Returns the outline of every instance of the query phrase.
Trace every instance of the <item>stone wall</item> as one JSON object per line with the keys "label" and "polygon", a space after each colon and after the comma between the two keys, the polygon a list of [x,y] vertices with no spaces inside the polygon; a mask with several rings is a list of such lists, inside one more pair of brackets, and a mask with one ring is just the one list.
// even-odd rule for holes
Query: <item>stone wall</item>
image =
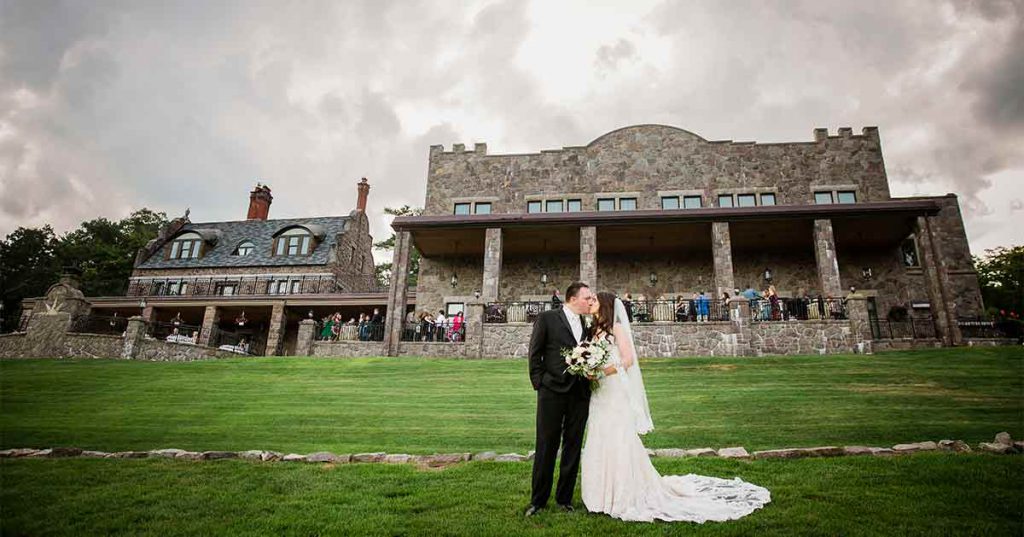
{"label": "stone wall", "polygon": [[5,334],[0,337],[0,358],[55,358],[59,359],[74,358],[116,358],[120,355],[123,341],[121,337],[117,336],[89,334],[68,334],[45,340],[38,338],[31,338],[24,334]]}
{"label": "stone wall", "polygon": [[[465,301],[465,297],[472,297],[476,291],[481,291],[483,284],[483,260],[482,256],[421,258],[416,293],[417,311],[430,311],[436,315],[438,310],[443,310],[447,298],[462,297],[457,301]],[[450,278],[454,272],[458,277],[458,285],[453,289],[450,284]],[[505,286],[504,267],[500,285]]]}
{"label": "stone wall", "polygon": [[202,360],[216,358],[236,358],[242,356],[234,353],[218,350],[214,348],[197,345],[180,344],[148,339],[144,339],[137,344],[135,360],[181,362]]}
{"label": "stone wall", "polygon": [[635,192],[639,209],[660,209],[660,192],[678,190],[699,192],[704,198],[704,206],[717,205],[718,193],[767,190],[776,192],[778,204],[812,204],[814,189],[854,189],[860,201],[877,201],[890,199],[878,131],[869,127],[856,136],[848,129],[833,137],[816,130],[814,141],[764,144],[750,142],[708,141],[682,129],[658,125],[641,125],[620,129],[603,135],[586,146],[514,155],[487,155],[484,143],[469,152],[459,143],[448,153],[440,146],[431,146],[424,215],[452,215],[454,201],[491,198],[493,213],[526,213],[526,196],[555,195],[581,199],[585,210],[594,210],[600,193]]}
{"label": "stone wall", "polygon": [[852,353],[857,340],[851,329],[850,321],[794,321],[790,322],[769,322],[750,324],[750,346],[756,354],[791,355]]}
{"label": "stone wall", "polygon": [[312,343],[312,349],[311,356],[318,357],[371,357],[386,356],[386,353],[381,342],[347,341],[317,341]]}
{"label": "stone wall", "polygon": [[732,322],[708,322],[704,323],[656,323],[633,326],[634,340],[638,356],[642,358],[658,357],[705,356],[741,356],[746,354],[745,342]]}
{"label": "stone wall", "polygon": [[457,342],[403,342],[399,346],[399,356],[447,357],[458,358],[468,357],[469,349],[465,343]]}
{"label": "stone wall", "polygon": [[483,324],[483,343],[481,353],[484,358],[526,358],[528,354],[528,347],[533,327],[532,323],[510,323],[506,324]]}

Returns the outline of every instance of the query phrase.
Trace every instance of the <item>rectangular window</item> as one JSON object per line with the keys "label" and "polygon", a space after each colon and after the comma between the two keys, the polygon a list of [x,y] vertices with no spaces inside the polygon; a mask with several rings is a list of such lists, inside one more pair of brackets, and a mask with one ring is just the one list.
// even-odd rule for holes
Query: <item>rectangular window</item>
{"label": "rectangular window", "polygon": [[578,212],[582,211],[582,201],[578,199],[570,199],[567,203],[567,210],[570,212]]}
{"label": "rectangular window", "polygon": [[904,267],[920,267],[915,237],[912,235],[903,241],[901,245],[901,255]]}
{"label": "rectangular window", "polygon": [[277,239],[276,255],[284,255],[285,251],[286,243],[286,238],[281,237]]}
{"label": "rectangular window", "polygon": [[180,245],[181,243],[177,241],[173,242],[172,243],[172,244],[170,256],[171,259],[177,259],[178,257]]}
{"label": "rectangular window", "polygon": [[540,213],[542,210],[542,201],[529,201],[527,204],[527,213]]}
{"label": "rectangular window", "polygon": [[291,283],[291,287],[290,292],[293,294],[300,294],[301,292],[301,281],[299,280],[293,280]]}
{"label": "rectangular window", "polygon": [[685,196],[683,206],[687,209],[701,208],[702,204],[702,200],[701,196]]}
{"label": "rectangular window", "polygon": [[666,196],[661,198],[662,209],[679,209],[679,196]]}
{"label": "rectangular window", "polygon": [[548,200],[546,203],[546,212],[550,213],[563,212],[563,200]]}
{"label": "rectangular window", "polygon": [[814,197],[816,204],[832,204],[833,202],[831,190],[826,192],[815,192]]}
{"label": "rectangular window", "polygon": [[619,210],[637,210],[637,198],[619,198]]}
{"label": "rectangular window", "polygon": [[602,198],[597,200],[597,207],[598,211],[615,211],[615,198]]}
{"label": "rectangular window", "polygon": [[290,256],[294,256],[298,254],[299,250],[299,243],[300,237],[292,236],[287,238],[288,244],[287,254]]}
{"label": "rectangular window", "polygon": [[856,203],[856,195],[854,191],[837,191],[837,203],[843,204]]}
{"label": "rectangular window", "polygon": [[760,195],[761,201],[761,206],[772,206],[776,205],[776,198],[774,193],[763,193]]}
{"label": "rectangular window", "polygon": [[491,214],[491,202],[480,202],[475,204],[475,214]]}
{"label": "rectangular window", "polygon": [[737,205],[740,207],[752,207],[756,206],[756,198],[754,194],[738,194],[737,197]]}
{"label": "rectangular window", "polygon": [[454,215],[470,215],[470,203],[456,203],[454,206]]}
{"label": "rectangular window", "polygon": [[718,195],[718,207],[733,207],[733,195]]}
{"label": "rectangular window", "polygon": [[310,247],[310,238],[308,235],[302,237],[301,244],[301,255],[308,255],[310,250],[309,245]]}
{"label": "rectangular window", "polygon": [[199,256],[200,251],[201,243],[200,241],[193,241],[193,243],[191,255],[192,258],[198,258]]}
{"label": "rectangular window", "polygon": [[446,303],[446,315],[449,319],[458,313],[464,311],[464,303]]}
{"label": "rectangular window", "polygon": [[217,285],[216,294],[224,296],[233,296],[235,293],[235,284],[231,283],[222,283]]}
{"label": "rectangular window", "polygon": [[168,290],[168,294],[171,295],[178,295],[180,290],[180,282],[171,282],[169,285]]}

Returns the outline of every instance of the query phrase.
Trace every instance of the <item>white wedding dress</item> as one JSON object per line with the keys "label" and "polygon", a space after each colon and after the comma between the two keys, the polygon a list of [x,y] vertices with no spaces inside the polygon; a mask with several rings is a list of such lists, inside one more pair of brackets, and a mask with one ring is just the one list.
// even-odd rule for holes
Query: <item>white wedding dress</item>
{"label": "white wedding dress", "polygon": [[[581,477],[582,499],[588,511],[605,513],[619,519],[630,521],[689,521],[693,522],[722,521],[741,518],[770,502],[770,492],[765,488],[745,482],[738,478],[728,479],[690,474],[678,476],[661,476],[653,465],[639,435],[653,429],[638,363],[622,372],[619,350],[611,343],[611,362],[620,372],[600,380],[600,387],[591,396],[586,440],[581,454]],[[624,306],[621,310],[629,348],[634,349]],[[619,314],[621,302],[616,298],[616,322],[620,322]]]}

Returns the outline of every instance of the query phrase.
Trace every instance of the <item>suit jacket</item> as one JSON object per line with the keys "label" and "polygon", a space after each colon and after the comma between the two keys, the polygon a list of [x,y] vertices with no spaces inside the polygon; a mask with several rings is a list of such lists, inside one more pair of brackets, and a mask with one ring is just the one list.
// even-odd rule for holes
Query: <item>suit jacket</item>
{"label": "suit jacket", "polygon": [[[560,352],[566,348],[574,348],[577,344],[570,325],[562,308],[543,311],[535,320],[529,346],[529,371],[531,382],[536,391],[542,386],[558,393],[567,393],[579,383],[589,396],[590,386],[587,380],[575,375],[564,373],[567,365]],[[583,329],[581,340],[588,338],[588,330],[581,316],[581,325]]]}

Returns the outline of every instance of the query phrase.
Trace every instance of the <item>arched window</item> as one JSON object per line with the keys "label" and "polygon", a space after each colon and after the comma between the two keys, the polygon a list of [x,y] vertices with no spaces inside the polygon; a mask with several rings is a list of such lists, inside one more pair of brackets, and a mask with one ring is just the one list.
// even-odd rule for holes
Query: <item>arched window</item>
{"label": "arched window", "polygon": [[311,251],[312,235],[307,229],[300,227],[294,227],[283,232],[276,237],[273,252],[275,256],[287,256],[308,255]]}
{"label": "arched window", "polygon": [[245,256],[250,254],[255,249],[255,245],[250,241],[244,241],[238,245],[232,255],[241,256]]}
{"label": "arched window", "polygon": [[170,259],[187,259],[200,257],[202,248],[203,240],[199,233],[189,232],[179,236],[172,241],[168,257]]}

